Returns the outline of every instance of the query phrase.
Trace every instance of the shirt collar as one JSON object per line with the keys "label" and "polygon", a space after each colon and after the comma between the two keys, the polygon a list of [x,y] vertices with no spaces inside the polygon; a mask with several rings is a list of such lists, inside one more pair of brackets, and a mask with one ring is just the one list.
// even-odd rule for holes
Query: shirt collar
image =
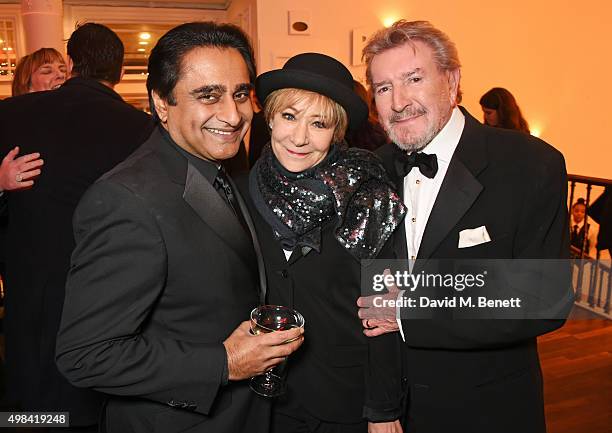
{"label": "shirt collar", "polygon": [[172,138],[167,130],[162,125],[157,126],[160,130],[162,135],[170,145],[182,155],[192,165],[197,169],[199,173],[203,176],[213,185],[220,168],[220,165],[211,161],[198,157],[188,152],[177,144]]}
{"label": "shirt collar", "polygon": [[447,123],[433,139],[422,151],[428,154],[436,154],[438,161],[449,163],[453,155],[461,137],[465,123],[465,117],[458,107],[455,107],[452,111],[451,116]]}
{"label": "shirt collar", "polygon": [[570,225],[570,228],[573,230],[574,225],[577,225],[579,230],[583,227],[585,219],[584,221],[584,219],[580,222],[579,223],[575,222],[575,221],[572,215]]}

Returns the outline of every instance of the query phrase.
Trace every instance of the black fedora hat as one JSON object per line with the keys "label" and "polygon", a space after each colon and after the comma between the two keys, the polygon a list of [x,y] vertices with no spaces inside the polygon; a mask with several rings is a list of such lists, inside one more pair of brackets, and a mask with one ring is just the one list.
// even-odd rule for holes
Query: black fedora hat
{"label": "black fedora hat", "polygon": [[287,88],[296,88],[315,92],[327,96],[342,106],[346,111],[348,118],[348,129],[354,131],[368,116],[368,106],[353,90],[353,78],[349,70],[341,63],[332,57],[318,53],[302,53],[291,58],[286,62],[282,69],[274,70],[261,74],[256,81],[256,93],[259,101],[263,104],[270,93],[276,90]]}

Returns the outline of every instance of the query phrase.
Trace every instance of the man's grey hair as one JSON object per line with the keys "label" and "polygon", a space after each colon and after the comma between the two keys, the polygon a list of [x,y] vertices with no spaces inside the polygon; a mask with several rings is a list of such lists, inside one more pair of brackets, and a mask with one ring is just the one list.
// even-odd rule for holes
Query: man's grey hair
{"label": "man's grey hair", "polygon": [[[371,62],[375,56],[387,50],[402,46],[413,41],[420,41],[426,44],[433,50],[435,62],[441,71],[453,71],[460,68],[460,63],[457,49],[455,45],[445,33],[436,28],[429,21],[413,21],[399,20],[388,28],[381,29],[370,38],[364,48],[362,57],[365,61],[367,66],[366,73],[366,78],[369,85],[372,86],[371,67]],[[457,87],[456,103],[460,103],[462,94],[459,86]]]}

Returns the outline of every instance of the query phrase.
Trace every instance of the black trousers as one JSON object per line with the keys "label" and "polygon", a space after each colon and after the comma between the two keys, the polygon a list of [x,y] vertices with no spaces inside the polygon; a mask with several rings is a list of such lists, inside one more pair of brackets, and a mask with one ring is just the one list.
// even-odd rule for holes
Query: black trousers
{"label": "black trousers", "polygon": [[367,421],[349,424],[343,423],[333,423],[322,421],[303,410],[286,410],[284,407],[282,413],[276,410],[272,411],[271,433],[367,433],[368,430]]}

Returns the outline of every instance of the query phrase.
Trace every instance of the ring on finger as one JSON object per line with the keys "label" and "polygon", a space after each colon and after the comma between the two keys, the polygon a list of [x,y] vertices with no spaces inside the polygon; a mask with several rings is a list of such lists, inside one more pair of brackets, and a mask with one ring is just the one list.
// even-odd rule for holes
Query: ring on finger
{"label": "ring on finger", "polygon": [[20,183],[21,181],[22,183],[23,179],[22,173],[17,173],[15,177],[16,182]]}

